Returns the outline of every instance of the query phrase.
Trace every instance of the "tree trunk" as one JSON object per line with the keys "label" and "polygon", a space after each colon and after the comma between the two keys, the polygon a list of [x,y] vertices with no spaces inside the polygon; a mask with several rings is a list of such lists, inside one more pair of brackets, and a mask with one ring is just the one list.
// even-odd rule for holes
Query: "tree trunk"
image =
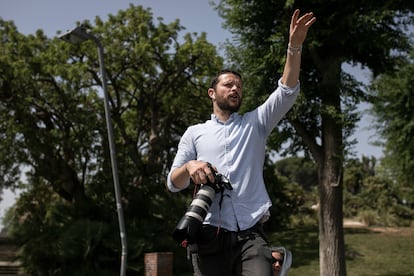
{"label": "tree trunk", "polygon": [[342,184],[340,166],[336,165],[337,162],[327,160],[321,169],[319,184],[320,205],[319,212],[319,244],[320,266],[320,275],[323,276],[346,275],[345,257],[344,250],[343,215],[342,208]]}
{"label": "tree trunk", "polygon": [[[344,276],[346,273],[343,225],[343,209],[342,211],[343,199],[342,178],[343,156],[342,119],[337,115],[341,113],[340,98],[340,94],[335,85],[334,81],[339,74],[338,71],[333,68],[326,73],[323,101],[328,110],[335,110],[335,113],[329,112],[322,115],[322,152],[319,161],[319,194],[320,198],[319,219],[319,244],[320,266],[320,275],[325,276]],[[338,91],[338,93],[333,92]]]}

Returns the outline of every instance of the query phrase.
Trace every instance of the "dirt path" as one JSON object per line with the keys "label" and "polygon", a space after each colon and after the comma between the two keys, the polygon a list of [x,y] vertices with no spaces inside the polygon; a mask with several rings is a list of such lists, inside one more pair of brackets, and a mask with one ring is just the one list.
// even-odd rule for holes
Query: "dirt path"
{"label": "dirt path", "polygon": [[344,219],[343,226],[346,227],[350,228],[363,227],[367,227],[367,225],[359,221],[350,219]]}
{"label": "dirt path", "polygon": [[370,231],[383,233],[394,234],[412,236],[414,236],[414,227],[384,227],[372,226],[368,226],[364,223],[356,220],[348,219],[344,219],[344,228],[366,228],[370,230]]}

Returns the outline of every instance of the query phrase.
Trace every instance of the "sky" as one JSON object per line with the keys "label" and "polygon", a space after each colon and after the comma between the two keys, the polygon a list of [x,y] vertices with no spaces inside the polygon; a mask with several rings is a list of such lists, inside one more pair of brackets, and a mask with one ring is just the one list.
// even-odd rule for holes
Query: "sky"
{"label": "sky", "polygon": [[[178,18],[180,22],[186,29],[183,33],[192,32],[206,32],[208,41],[218,47],[228,39],[231,41],[231,33],[223,28],[223,21],[210,4],[210,0],[87,0],[0,0],[0,17],[4,20],[13,21],[19,32],[26,35],[33,34],[40,29],[50,38],[55,37],[58,31],[64,32],[73,29],[78,21],[88,20],[93,23],[96,16],[106,21],[108,14],[116,15],[119,10],[125,10],[132,4],[136,6],[140,5],[146,8],[152,8],[154,23],[157,17],[162,17],[164,23],[168,23]],[[357,155],[373,156],[378,158],[382,156],[382,149],[371,145],[377,138],[374,132],[369,128],[372,123],[372,117],[364,115],[354,137],[359,141],[355,148]],[[2,202],[0,202],[0,221],[6,209],[14,202],[15,195],[9,191],[5,191]],[[368,77],[367,73],[362,71],[354,71],[358,73],[360,80]],[[369,106],[362,106],[360,110],[365,110]],[[317,29],[317,22],[312,28]]]}
{"label": "sky", "polygon": [[228,31],[224,30],[221,26],[222,21],[209,3],[209,0],[98,0],[0,0],[0,16],[5,20],[13,20],[19,31],[24,34],[34,33],[36,30],[41,29],[50,37],[56,35],[56,31],[65,31],[76,27],[76,22],[87,19],[93,22],[95,17],[98,16],[102,19],[106,19],[108,14],[116,14],[120,10],[125,10],[132,4],[136,6],[140,5],[146,8],[152,8],[154,19],[160,16],[164,18],[164,22],[170,22],[178,18],[180,19],[182,25],[186,27],[188,31],[207,32],[209,42],[216,44],[222,42],[231,35]]}

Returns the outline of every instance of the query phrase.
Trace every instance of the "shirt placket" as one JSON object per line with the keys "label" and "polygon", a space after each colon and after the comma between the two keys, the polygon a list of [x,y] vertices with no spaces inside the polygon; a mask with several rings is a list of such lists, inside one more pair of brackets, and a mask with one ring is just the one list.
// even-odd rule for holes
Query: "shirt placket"
{"label": "shirt placket", "polygon": [[[229,180],[232,184],[232,179],[231,174],[233,163],[233,159],[230,142],[231,142],[231,120],[225,123],[224,126],[224,143],[225,159],[226,171],[225,175]],[[238,230],[239,228],[239,224],[233,200],[234,200],[229,194],[229,201],[231,205],[231,209],[228,211],[232,212],[227,215],[232,216],[236,224]]]}
{"label": "shirt placket", "polygon": [[230,174],[232,159],[230,145],[230,127],[228,124],[224,124],[224,143],[225,161],[225,166],[226,166],[225,171],[226,173],[225,174],[230,180]]}

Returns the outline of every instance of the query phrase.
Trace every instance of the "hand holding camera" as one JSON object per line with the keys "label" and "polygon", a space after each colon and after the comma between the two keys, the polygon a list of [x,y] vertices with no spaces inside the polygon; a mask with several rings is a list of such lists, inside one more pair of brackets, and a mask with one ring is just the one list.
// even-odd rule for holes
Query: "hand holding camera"
{"label": "hand holding camera", "polygon": [[200,185],[200,188],[187,210],[185,214],[180,221],[173,233],[173,237],[177,242],[181,243],[186,240],[188,244],[194,243],[197,235],[203,223],[209,209],[212,203],[216,193],[220,192],[222,193],[226,189],[231,190],[233,189],[229,180],[224,175],[217,173],[210,163],[206,163],[213,174],[214,182],[211,182],[209,177],[207,177],[207,183]]}

